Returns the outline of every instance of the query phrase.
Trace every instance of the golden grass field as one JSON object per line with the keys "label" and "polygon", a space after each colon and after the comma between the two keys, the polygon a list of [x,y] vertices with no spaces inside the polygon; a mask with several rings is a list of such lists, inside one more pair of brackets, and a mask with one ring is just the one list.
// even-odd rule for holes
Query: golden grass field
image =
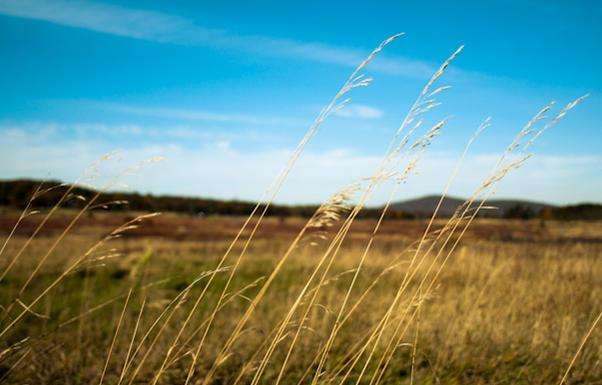
{"label": "golden grass field", "polygon": [[[115,384],[140,383],[184,384],[195,353],[194,383],[201,383],[211,370],[210,384],[251,384],[260,367],[264,373],[254,381],[264,384],[276,383],[292,341],[296,340],[279,381],[283,384],[312,383],[323,347],[330,337],[341,305],[376,221],[357,220],[328,271],[323,264],[288,321],[282,324],[336,230],[336,226],[304,235],[224,356],[219,354],[235,326],[306,220],[267,218],[234,275],[208,330],[208,323],[232,269],[236,252],[229,258],[187,323],[186,318],[210,276],[189,287],[198,278],[215,267],[245,218],[219,217],[198,218],[172,214],[154,217],[98,249],[29,310],[23,309],[96,241],[135,214],[98,212],[86,215],[52,253],[23,292],[19,293],[27,278],[77,211],[61,210],[35,238],[0,284],[3,311],[2,330],[23,311],[23,317],[2,336],[2,382],[14,384],[63,384],[98,383]],[[384,221],[350,295],[316,384],[356,383],[419,384],[558,384],[602,307],[602,223],[493,220],[478,219],[461,240],[431,290],[418,289],[423,278],[431,277],[442,261],[430,253],[412,277],[384,327],[379,328],[410,266],[416,240],[424,230],[427,221]],[[599,329],[592,331],[570,371],[566,384],[602,384],[602,334]],[[25,220],[3,253],[2,268],[19,250],[42,217],[40,213]],[[3,210],[2,232],[6,235],[20,214],[14,210]],[[270,345],[274,351],[266,361],[264,356]],[[440,229],[446,221],[434,223]],[[202,349],[197,349],[204,333]]]}

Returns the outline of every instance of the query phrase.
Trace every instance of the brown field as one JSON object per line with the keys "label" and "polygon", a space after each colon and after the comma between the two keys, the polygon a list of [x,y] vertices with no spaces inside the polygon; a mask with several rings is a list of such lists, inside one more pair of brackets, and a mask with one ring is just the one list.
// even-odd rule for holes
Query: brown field
{"label": "brown field", "polygon": [[[266,218],[238,266],[234,263],[248,234],[247,230],[192,312],[194,306],[213,270],[240,228],[245,218],[219,217],[196,218],[170,214],[149,218],[86,256],[50,290],[43,292],[97,241],[136,214],[97,212],[84,215],[50,255],[46,255],[76,212],[63,210],[54,215],[0,282],[0,296],[2,303],[0,374],[3,382],[14,384],[73,384],[102,382],[106,384],[183,384],[194,361],[191,383],[242,384],[261,383],[310,384],[318,367],[321,371],[314,384],[558,384],[578,351],[565,383],[574,384],[602,384],[602,332],[594,328],[580,351],[580,346],[602,308],[602,222],[479,220],[475,221],[444,264],[434,248],[417,264],[411,260],[427,221],[384,221],[359,272],[344,309],[340,310],[376,221],[357,220],[329,266],[319,263],[338,227],[320,228],[303,235],[238,334],[232,332],[306,221],[298,218]],[[3,272],[44,216],[38,214],[26,219],[3,251],[1,265]],[[0,217],[1,232],[7,236],[20,213],[5,208]],[[393,302],[406,277],[406,287]],[[320,365],[324,345],[330,346]],[[441,228],[447,222],[437,221],[435,228]],[[219,354],[234,334],[228,349]],[[317,278],[308,281],[314,270]]]}

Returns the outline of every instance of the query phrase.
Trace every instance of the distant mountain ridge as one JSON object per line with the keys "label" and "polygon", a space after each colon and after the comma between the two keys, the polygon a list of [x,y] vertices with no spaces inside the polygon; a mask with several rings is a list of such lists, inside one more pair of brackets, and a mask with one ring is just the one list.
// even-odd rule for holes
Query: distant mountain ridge
{"label": "distant mountain ridge", "polygon": [[[253,209],[257,202],[211,199],[198,197],[160,196],[130,192],[106,192],[99,195],[96,206],[110,206],[112,210],[120,210],[176,212],[192,215],[208,215],[247,216]],[[533,218],[567,220],[602,220],[602,204],[588,203],[565,206],[561,206],[535,201],[511,199],[495,199],[487,202],[484,209],[479,213],[479,217],[502,218],[515,218],[528,219]],[[439,195],[430,195],[414,199],[392,203],[386,213],[385,219],[402,219],[425,218],[431,216],[440,199]],[[0,180],[0,207],[24,208],[36,188],[40,187],[41,181],[23,179],[19,180]],[[59,201],[69,187],[58,181],[47,181],[42,184],[47,191],[32,202],[32,208],[52,207]],[[312,217],[319,205],[291,205],[271,204],[265,215],[283,217]],[[72,208],[81,207],[86,203],[80,198],[89,199],[96,194],[95,190],[75,185],[60,207]],[[465,200],[457,197],[445,197],[437,216],[442,218],[451,216]],[[382,207],[367,207],[359,212],[358,218],[379,218],[382,213]],[[127,201],[127,204],[112,205],[116,201]],[[477,207],[479,202],[472,206]]]}
{"label": "distant mountain ridge", "polygon": [[[102,209],[107,208],[116,211],[130,210],[137,211],[162,212],[175,212],[192,215],[248,216],[253,210],[258,202],[246,201],[213,199],[209,198],[143,194],[135,192],[118,192],[110,191],[101,193],[95,200],[94,206]],[[32,203],[32,208],[43,208],[52,207],[58,202],[62,202],[60,206],[64,208],[82,208],[87,201],[95,196],[97,191],[91,188],[79,186],[71,187],[58,181],[44,181],[25,179],[17,180],[0,180],[0,206],[20,208],[24,208],[36,189],[43,185],[44,194],[39,194]],[[291,205],[271,204],[265,214],[269,216],[286,217],[301,217],[310,218],[316,211],[319,205]],[[358,218],[379,218],[382,212],[381,208],[366,208],[358,214]],[[388,210],[385,219],[412,219],[412,215],[394,210]],[[69,195],[64,196],[67,191]]]}
{"label": "distant mountain ridge", "polygon": [[[524,210],[525,212],[530,212],[534,215],[538,214],[544,209],[553,209],[559,206],[542,202],[516,199],[494,199],[486,201],[485,207],[479,216],[494,217],[508,217],[512,210]],[[421,197],[392,203],[390,208],[412,214],[418,217],[426,217],[431,216],[441,199],[441,195],[430,195]],[[452,215],[457,208],[465,202],[465,199],[450,196],[446,196],[444,199],[438,212],[438,216],[443,217],[448,217]],[[475,201],[472,207],[478,207],[481,201]]]}

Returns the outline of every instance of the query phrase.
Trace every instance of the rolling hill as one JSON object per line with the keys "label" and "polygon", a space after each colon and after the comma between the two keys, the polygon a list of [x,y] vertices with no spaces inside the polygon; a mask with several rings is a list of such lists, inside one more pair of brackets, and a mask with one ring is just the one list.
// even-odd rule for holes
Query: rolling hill
{"label": "rolling hill", "polygon": [[[497,209],[490,208],[482,211],[481,216],[492,217],[499,217],[516,216],[511,214],[519,214],[518,211],[522,211],[526,215],[530,215],[534,216],[541,212],[542,209],[547,208],[554,209],[556,206],[549,204],[535,201],[508,199],[494,199],[486,202],[486,207],[496,207]],[[431,216],[437,205],[441,197],[440,195],[430,195],[422,197],[393,203],[391,206],[392,209],[409,213],[419,217],[426,217]],[[439,217],[448,217],[452,215],[458,206],[459,206],[466,200],[461,198],[448,196],[444,199],[439,210]],[[477,207],[480,202],[476,202],[472,207]]]}
{"label": "rolling hill", "polygon": [[[257,203],[249,201],[222,200],[198,197],[160,196],[130,192],[105,192],[98,195],[97,206],[104,206],[105,202],[114,210],[177,212],[192,215],[208,215],[247,216]],[[586,203],[568,206],[557,206],[536,201],[509,199],[495,199],[487,202],[487,209],[481,211],[480,216],[494,218],[520,218],[525,219],[534,218],[568,220],[602,220],[602,204]],[[440,195],[432,195],[393,203],[387,212],[385,219],[406,219],[430,217],[440,199]],[[42,182],[38,180],[0,180],[0,207],[23,208],[35,190]],[[42,184],[47,191],[32,202],[32,208],[44,208],[51,207],[60,200],[68,187],[58,181],[47,181]],[[287,217],[310,217],[319,205],[290,205],[272,204],[266,213],[270,216]],[[83,207],[84,202],[76,197],[89,199],[96,194],[95,190],[76,185],[60,206],[70,208]],[[451,216],[457,207],[463,203],[464,199],[456,197],[445,197],[437,217],[443,218]],[[359,213],[358,218],[379,218],[383,207],[366,207]],[[114,201],[127,202],[127,204],[114,205],[109,203]]]}

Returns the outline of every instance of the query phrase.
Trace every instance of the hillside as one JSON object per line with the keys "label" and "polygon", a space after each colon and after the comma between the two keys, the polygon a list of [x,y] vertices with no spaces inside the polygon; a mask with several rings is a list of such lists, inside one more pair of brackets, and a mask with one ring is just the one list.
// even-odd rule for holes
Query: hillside
{"label": "hillside", "polygon": [[[107,192],[100,195],[95,206],[101,206],[105,203],[126,200],[127,204],[109,205],[111,210],[118,211],[129,210],[155,212],[175,212],[193,215],[247,216],[257,203],[248,201],[224,200],[194,197],[162,196],[132,192]],[[546,203],[524,200],[498,199],[489,201],[485,206],[498,208],[483,210],[480,217],[499,218],[519,218],[523,219],[536,218],[567,220],[602,220],[602,205],[589,203],[567,206],[556,206]],[[386,219],[401,219],[424,218],[431,216],[441,196],[433,195],[394,203],[387,212]],[[0,206],[23,208],[36,189],[43,182],[36,180],[0,180]],[[58,202],[68,187],[57,181],[47,181],[42,184],[45,193],[35,199],[33,207],[40,208],[51,207]],[[310,217],[318,207],[317,205],[290,205],[272,204],[266,214],[270,216],[287,217]],[[77,196],[88,199],[96,194],[95,190],[78,186],[73,188],[68,198],[60,206],[70,208],[81,207],[86,203]],[[448,197],[443,201],[438,217],[449,217],[464,200],[457,197]],[[379,218],[382,207],[364,208],[359,214],[359,218]]]}
{"label": "hillside", "polygon": [[[484,217],[533,217],[538,215],[544,208],[554,210],[556,206],[546,203],[524,200],[500,199],[488,200],[485,206],[490,207],[495,207],[498,209],[491,209],[483,210],[480,215]],[[414,215],[418,217],[430,217],[440,201],[441,196],[437,195],[431,195],[414,199],[394,203],[390,206],[396,210],[403,211]],[[444,199],[439,210],[439,217],[450,217],[454,212],[466,199],[449,196]],[[476,207],[481,203],[478,200],[472,207]]]}
{"label": "hillside", "polygon": [[[155,212],[175,212],[198,216],[205,215],[244,216],[251,213],[257,202],[230,200],[224,200],[192,197],[170,196],[160,196],[130,192],[105,192],[100,195],[94,205],[98,209],[104,209],[109,208],[113,211],[129,210]],[[40,185],[45,192],[33,200],[33,207],[38,208],[52,207],[59,201],[69,187],[58,181],[18,180],[0,181],[0,206],[21,208],[25,207],[30,198]],[[318,205],[287,205],[271,204],[265,215],[283,217],[310,217],[317,209]],[[87,200],[96,195],[97,191],[76,185],[60,206],[68,208],[83,207],[85,201],[80,196]],[[366,208],[360,213],[359,218],[376,218],[380,216],[381,212],[380,208]],[[387,219],[409,219],[414,216],[396,210],[388,210]],[[114,204],[110,202],[126,202],[122,204]]]}

